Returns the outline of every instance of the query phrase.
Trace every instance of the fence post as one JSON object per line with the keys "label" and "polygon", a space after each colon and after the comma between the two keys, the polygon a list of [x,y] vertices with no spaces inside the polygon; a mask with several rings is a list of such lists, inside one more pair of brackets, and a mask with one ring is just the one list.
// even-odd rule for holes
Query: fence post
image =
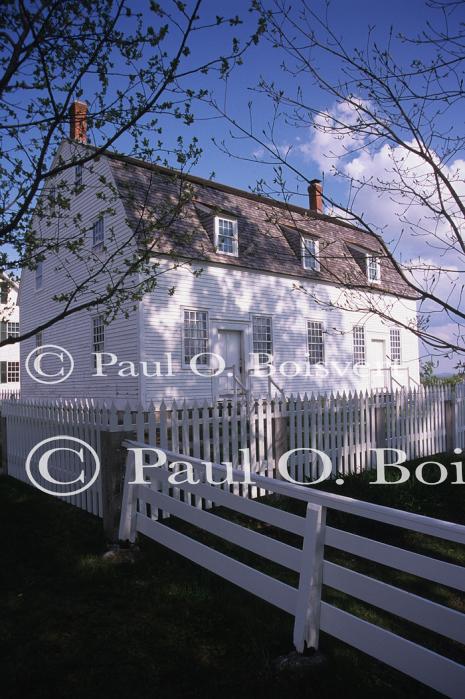
{"label": "fence post", "polygon": [[296,610],[294,627],[293,640],[296,650],[301,653],[305,651],[305,645],[309,648],[318,649],[319,639],[321,598],[326,515],[326,508],[312,503],[308,503],[304,531],[304,535]]}
{"label": "fence post", "polygon": [[[278,464],[280,457],[288,451],[288,419],[287,415],[284,415],[275,413],[272,420],[273,424],[273,432],[272,430],[274,444],[275,458],[274,477],[279,479],[281,476],[278,469]],[[276,412],[278,406],[275,401],[275,410]]]}
{"label": "fence post", "polygon": [[387,409],[385,403],[381,404],[378,400],[378,396],[382,395],[384,399],[384,394],[378,394],[375,399],[376,400],[375,409],[375,448],[385,448],[387,445]]}
{"label": "fence post", "polygon": [[122,446],[122,441],[134,439],[134,432],[130,431],[120,432],[101,431],[101,479],[103,520],[104,534],[109,544],[117,544],[121,512],[125,465],[126,461],[126,451]]}
{"label": "fence post", "polygon": [[450,390],[450,397],[444,401],[445,430],[446,440],[446,452],[452,452],[456,447],[460,446],[456,442],[456,395],[455,388],[453,385]]}

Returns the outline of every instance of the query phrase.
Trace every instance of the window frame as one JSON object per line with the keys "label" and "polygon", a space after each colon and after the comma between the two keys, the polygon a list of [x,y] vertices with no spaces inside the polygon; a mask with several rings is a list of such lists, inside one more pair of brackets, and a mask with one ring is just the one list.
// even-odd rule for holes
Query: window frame
{"label": "window frame", "polygon": [[40,259],[37,263],[35,270],[35,289],[36,291],[40,291],[43,287],[44,269],[44,261]]}
{"label": "window frame", "polygon": [[[392,327],[389,329],[390,351],[390,357],[391,365],[397,366],[401,365],[402,361],[402,351],[401,332],[400,328],[396,327]],[[393,341],[393,337],[394,333],[397,337],[397,341],[395,344]],[[397,354],[396,358],[394,358],[394,354]],[[394,353],[394,347],[397,350]]]}
{"label": "window frame", "polygon": [[[305,270],[317,272],[320,271],[319,251],[319,240],[310,236],[301,236],[301,253],[302,265]],[[314,250],[313,254],[308,252],[306,244],[310,240],[314,245]],[[308,259],[313,262],[311,266],[307,266],[306,263]]]}
{"label": "window frame", "polygon": [[[20,336],[20,326],[19,321],[6,321],[6,338],[16,338]],[[18,327],[16,327],[13,332],[11,326],[14,326],[13,325]]]}
{"label": "window frame", "polygon": [[[215,216],[214,231],[214,243],[216,251],[220,254],[238,258],[239,251],[238,246],[238,224],[237,219],[231,218],[224,216]],[[226,221],[232,224],[233,235],[225,237],[232,239],[232,251],[221,250],[219,246],[219,241],[220,235],[225,235],[220,233],[220,221]]]}
{"label": "window frame", "polygon": [[[205,363],[197,361],[196,366],[208,369],[210,368],[210,359],[209,355],[211,346],[210,331],[210,318],[208,310],[204,308],[187,307],[183,307],[181,316],[182,328],[181,327],[182,337],[181,348],[182,352],[181,365],[183,369],[190,369],[190,362],[195,355],[200,354],[205,354]],[[186,332],[186,313],[205,314],[205,333],[204,337],[187,337]],[[188,340],[192,343],[199,342],[205,342],[204,350],[194,352],[190,357],[190,358],[186,363],[186,340]]]}
{"label": "window frame", "polygon": [[[270,355],[273,363],[274,357],[274,347],[273,324],[273,317],[268,314],[252,314],[252,338],[251,336],[252,344],[252,352],[254,356],[254,362],[256,357],[258,354],[258,368],[263,367],[268,365],[268,360],[262,363],[260,355],[265,354]],[[255,333],[256,326],[255,322],[257,319],[269,321],[269,329],[270,339],[264,341],[270,343],[271,347],[271,351],[256,350],[255,345],[256,342],[263,342],[263,340],[256,340]]]}
{"label": "window frame", "polygon": [[[306,323],[307,333],[307,359],[310,366],[323,365],[325,364],[326,347],[325,346],[325,334],[326,330],[324,322],[322,320],[312,319],[307,319]],[[310,324],[317,324],[320,326],[321,334],[321,353],[322,359],[317,361],[313,362],[310,357],[311,352],[310,347]]]}
{"label": "window frame", "polygon": [[7,383],[20,383],[20,361],[7,361]]}
{"label": "window frame", "polygon": [[[3,305],[7,305],[8,303],[9,294],[11,289],[11,286],[8,281],[7,281],[3,279],[1,280],[0,281],[0,304]],[[2,299],[6,298],[6,300]]]}
{"label": "window frame", "polygon": [[[91,317],[91,323],[92,333],[91,337],[92,353],[92,368],[95,370],[97,367],[97,361],[96,354],[105,352],[105,314],[99,313]],[[96,322],[101,322],[101,328],[98,330],[101,331],[102,339],[96,341]],[[97,345],[102,345],[101,349],[96,349]]]}
{"label": "window frame", "polygon": [[[361,325],[354,325],[352,331],[353,353],[353,366],[367,366],[367,352],[366,337],[365,326]],[[363,361],[358,361],[356,357],[357,353],[357,347],[363,347]],[[361,339],[356,337],[359,330],[363,338],[363,345],[357,345],[356,339],[357,340]]]}
{"label": "window frame", "polygon": [[[14,361],[2,360],[0,363],[0,385],[11,383],[20,383],[20,361]],[[12,375],[18,378],[12,378],[11,379]]]}
{"label": "window frame", "polygon": [[79,163],[75,165],[74,174],[74,183],[75,187],[79,187],[82,186],[83,182],[83,169],[84,171],[83,165]]}
{"label": "window frame", "polygon": [[[376,253],[372,253],[368,252],[365,257],[366,259],[366,269],[367,279],[369,283],[381,283],[381,275],[380,256]],[[371,279],[370,274],[370,269],[372,269],[371,264],[374,260],[376,272],[376,278]]]}
{"label": "window frame", "polygon": [[[35,335],[35,350],[37,350],[43,346],[43,331],[38,331]],[[41,354],[42,350],[38,351],[40,352],[36,352],[36,354]]]}
{"label": "window frame", "polygon": [[[104,246],[105,240],[105,227],[104,218],[103,213],[95,219],[92,224],[92,250],[102,250]],[[102,227],[101,240],[96,240],[96,226],[101,222]]]}

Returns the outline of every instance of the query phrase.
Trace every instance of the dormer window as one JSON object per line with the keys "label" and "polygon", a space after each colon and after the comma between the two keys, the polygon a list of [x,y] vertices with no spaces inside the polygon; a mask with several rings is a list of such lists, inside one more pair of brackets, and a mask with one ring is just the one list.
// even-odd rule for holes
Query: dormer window
{"label": "dormer window", "polygon": [[304,237],[302,239],[302,261],[304,269],[316,271],[320,270],[319,259],[319,241],[312,238]]}
{"label": "dormer window", "polygon": [[378,256],[368,253],[366,256],[366,263],[367,275],[368,281],[373,282],[379,282],[381,278],[380,264]]}
{"label": "dormer window", "polygon": [[75,167],[75,186],[79,188],[82,184],[83,180],[83,168],[82,164],[77,164]]}
{"label": "dormer window", "polygon": [[215,245],[217,252],[233,256],[238,256],[238,231],[237,220],[219,217],[215,217]]}

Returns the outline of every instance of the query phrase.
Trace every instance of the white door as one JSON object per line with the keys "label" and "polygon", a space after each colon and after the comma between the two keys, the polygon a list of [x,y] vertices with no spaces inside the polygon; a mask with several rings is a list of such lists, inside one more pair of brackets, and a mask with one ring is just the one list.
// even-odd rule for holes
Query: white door
{"label": "white door", "polygon": [[374,389],[387,387],[388,383],[388,372],[386,371],[387,361],[385,346],[385,341],[378,339],[372,339],[370,345],[370,355],[369,360],[370,364],[371,386]]}
{"label": "white door", "polygon": [[[242,332],[237,330],[218,330],[219,340],[219,355],[223,358],[226,368],[219,378],[219,391],[220,395],[232,395],[235,391],[235,382],[232,376],[234,366],[236,375],[240,378],[241,382],[244,383],[243,369]],[[237,391],[241,393],[241,388],[237,384]]]}

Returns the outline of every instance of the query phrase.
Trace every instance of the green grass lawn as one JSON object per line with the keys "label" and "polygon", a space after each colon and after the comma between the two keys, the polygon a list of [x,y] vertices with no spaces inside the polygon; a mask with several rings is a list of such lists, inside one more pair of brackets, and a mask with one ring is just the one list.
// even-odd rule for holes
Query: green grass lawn
{"label": "green grass lawn", "polygon": [[[7,477],[0,478],[0,513],[2,540],[0,631],[0,696],[20,698],[167,697],[326,697],[362,696],[391,697],[430,697],[438,695],[419,684],[323,634],[320,647],[328,661],[304,679],[275,675],[271,664],[276,657],[292,650],[292,621],[291,617],[150,541],[141,540],[141,557],[133,564],[115,564],[101,559],[106,547],[98,519]],[[325,489],[458,522],[465,522],[463,487],[447,485],[429,487],[411,483],[400,486],[369,486],[369,477],[349,478],[342,487],[325,483]],[[414,639],[464,662],[463,648],[340,594],[325,589],[325,599]],[[465,612],[465,604],[459,593],[425,583],[328,549],[328,558],[393,582]],[[395,539],[383,527],[370,525],[369,535],[465,565],[464,549],[419,535],[399,533]],[[330,524],[362,532],[364,526],[357,517],[332,516]],[[245,561],[253,558],[204,534],[198,538]],[[253,564],[294,584],[295,576],[254,557]],[[289,507],[288,501],[280,501],[280,506]]]}

